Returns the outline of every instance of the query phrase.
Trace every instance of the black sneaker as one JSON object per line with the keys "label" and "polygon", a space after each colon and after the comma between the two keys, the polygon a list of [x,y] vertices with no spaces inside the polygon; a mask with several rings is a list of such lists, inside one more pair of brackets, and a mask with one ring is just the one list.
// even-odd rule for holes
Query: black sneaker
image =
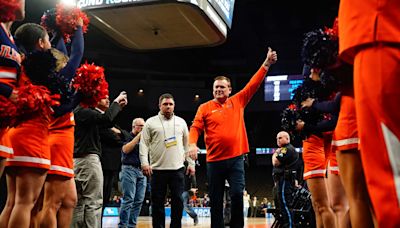
{"label": "black sneaker", "polygon": [[194,226],[196,226],[197,225],[199,221],[198,222],[198,218],[197,215],[194,219]]}

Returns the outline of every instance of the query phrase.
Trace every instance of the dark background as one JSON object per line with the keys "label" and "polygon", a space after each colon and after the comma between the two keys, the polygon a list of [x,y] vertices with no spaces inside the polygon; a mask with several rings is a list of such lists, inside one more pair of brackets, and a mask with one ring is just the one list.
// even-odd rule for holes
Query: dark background
{"label": "dark background", "polygon": [[[157,104],[159,95],[166,92],[170,92],[175,96],[176,104],[176,114],[184,118],[189,126],[196,112],[198,105],[212,98],[212,86],[213,78],[218,75],[226,75],[232,79],[233,94],[242,88],[264,60],[268,46],[277,51],[279,60],[270,70],[269,75],[290,74],[300,74],[302,70],[300,51],[304,33],[314,29],[332,25],[334,19],[337,15],[339,0],[318,0],[296,1],[283,0],[277,1],[255,0],[236,0],[232,27],[224,44],[216,47],[153,51],[147,52],[136,52],[122,48],[93,26],[89,27],[89,31],[85,36],[85,49],[84,60],[104,66],[106,70],[106,76],[110,86],[110,99],[116,97],[121,90],[128,91],[129,104],[119,116],[118,122],[123,128],[130,130],[132,118],[141,117],[147,118],[156,114],[158,110]],[[263,102],[263,88],[260,88],[246,110],[245,118],[251,151],[249,155],[250,159],[250,167],[246,175],[249,194],[268,195],[272,185],[270,159],[270,155],[255,155],[254,147],[275,147],[275,135],[280,129],[280,111],[288,104],[284,102]],[[39,22],[41,16],[45,10],[54,7],[57,1],[53,0],[31,0],[26,2],[26,18],[24,22]],[[201,155],[198,174],[205,173],[204,155]],[[199,175],[200,183],[205,181],[205,175]],[[199,94],[201,99],[194,101],[194,94]],[[138,94],[138,89],[143,89],[145,94]],[[22,23],[14,23],[13,30],[17,27]],[[260,181],[259,177],[264,177],[265,181]],[[200,188],[205,190],[204,184]],[[135,18],[126,18],[127,21]]]}

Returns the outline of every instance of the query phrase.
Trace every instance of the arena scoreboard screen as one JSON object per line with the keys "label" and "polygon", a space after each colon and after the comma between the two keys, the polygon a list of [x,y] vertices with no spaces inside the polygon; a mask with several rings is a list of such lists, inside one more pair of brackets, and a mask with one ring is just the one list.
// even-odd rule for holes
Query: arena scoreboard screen
{"label": "arena scoreboard screen", "polygon": [[303,83],[303,76],[301,75],[279,75],[275,76],[267,76],[265,79],[264,96],[264,100],[269,102],[272,101],[288,101],[292,99],[293,95],[293,91]]}
{"label": "arena scoreboard screen", "polygon": [[82,9],[86,10],[87,9],[105,8],[109,7],[122,6],[126,5],[152,2],[157,2],[154,0],[77,0],[77,6]]}
{"label": "arena scoreboard screen", "polygon": [[234,6],[235,0],[209,0],[207,1],[215,8],[218,13],[222,18],[228,26],[230,29],[232,24]]}
{"label": "arena scoreboard screen", "polygon": [[[159,0],[77,0],[77,6],[80,8],[85,10],[90,9],[104,8],[111,7],[121,6],[125,6],[133,4],[141,4],[163,2]],[[228,26],[230,29],[232,24],[234,6],[235,0],[207,0],[217,12],[218,14]],[[200,5],[203,2],[200,0],[179,0],[175,2],[186,2],[190,4]]]}

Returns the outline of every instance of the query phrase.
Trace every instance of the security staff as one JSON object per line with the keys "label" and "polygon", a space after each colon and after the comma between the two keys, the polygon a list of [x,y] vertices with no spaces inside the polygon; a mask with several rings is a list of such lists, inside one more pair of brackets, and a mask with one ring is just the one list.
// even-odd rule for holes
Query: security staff
{"label": "security staff", "polygon": [[291,212],[292,194],[293,191],[297,185],[297,171],[299,156],[294,147],[290,143],[290,137],[288,133],[284,131],[282,131],[277,134],[277,144],[279,148],[276,150],[272,157],[272,163],[274,167],[273,172],[273,177],[274,177],[276,192],[275,190],[276,206],[280,215],[275,218],[281,223],[282,227],[294,227],[293,213]]}

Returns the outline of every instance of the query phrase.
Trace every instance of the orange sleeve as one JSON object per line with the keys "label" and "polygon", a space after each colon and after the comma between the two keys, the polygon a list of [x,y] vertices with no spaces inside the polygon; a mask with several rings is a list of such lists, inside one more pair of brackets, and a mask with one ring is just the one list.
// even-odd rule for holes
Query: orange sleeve
{"label": "orange sleeve", "polygon": [[189,139],[189,144],[197,144],[198,139],[201,134],[204,130],[204,125],[203,114],[204,104],[198,108],[198,109],[194,119],[191,128],[190,126]]}
{"label": "orange sleeve", "polygon": [[264,66],[261,66],[258,71],[254,74],[250,80],[244,88],[236,94],[235,93],[234,97],[238,98],[242,106],[243,106],[247,105],[261,84],[264,80],[267,71]]}

